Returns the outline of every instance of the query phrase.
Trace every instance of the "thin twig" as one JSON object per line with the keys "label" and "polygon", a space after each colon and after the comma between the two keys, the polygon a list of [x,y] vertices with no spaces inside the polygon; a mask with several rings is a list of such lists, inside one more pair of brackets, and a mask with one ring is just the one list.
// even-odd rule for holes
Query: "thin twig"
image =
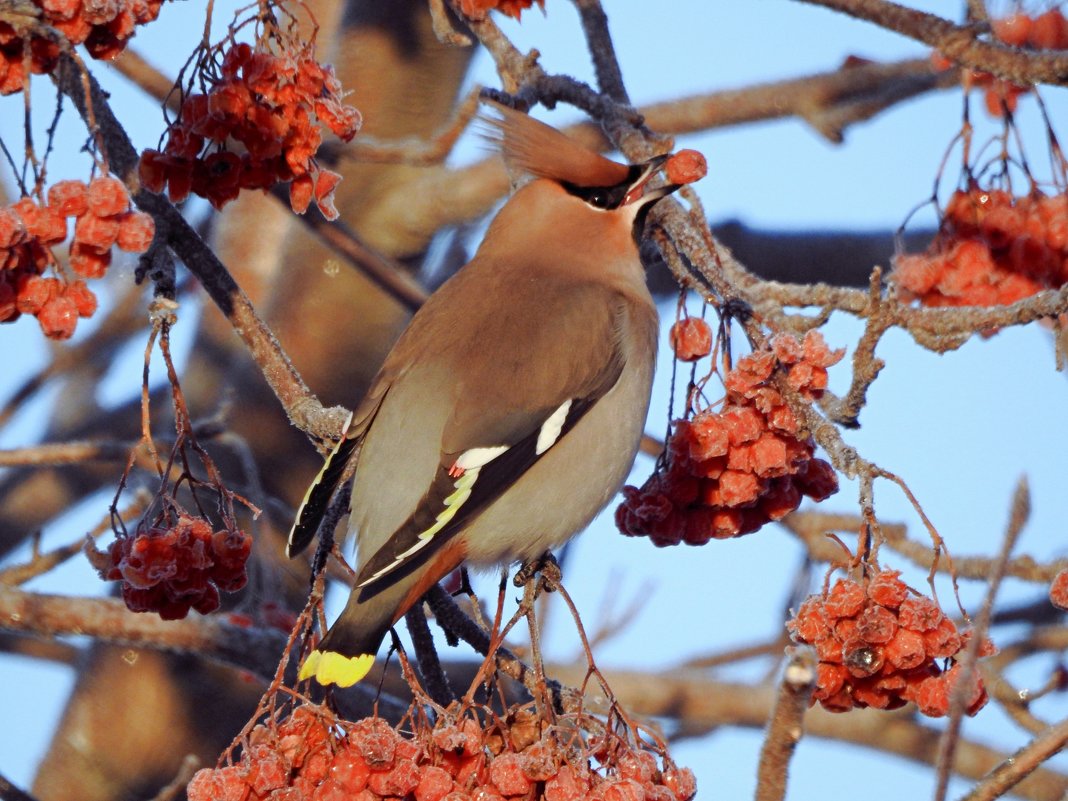
{"label": "thin twig", "polygon": [[1009,519],[999,552],[992,566],[987,592],[980,612],[975,621],[970,641],[960,662],[960,673],[950,695],[949,717],[944,735],[940,741],[937,761],[935,801],[944,801],[948,788],[948,782],[955,755],[963,717],[976,676],[978,656],[988,629],[995,599],[1005,572],[1005,568],[1012,550],[1030,515],[1030,495],[1026,477],[1021,477],[1014,492]]}
{"label": "thin twig", "polygon": [[157,236],[163,236],[169,245],[201,283],[208,295],[229,320],[294,424],[322,443],[336,437],[348,415],[348,411],[340,408],[325,409],[307,387],[269,329],[256,313],[250,301],[223,264],[172,204],[162,197],[141,189],[137,175],[138,155],[124,130],[112,111],[105,95],[93,77],[82,72],[71,58],[63,56],[52,76],[59,90],[70,97],[84,118],[88,120],[89,110],[83,90],[83,81],[89,81],[92,108],[107,151],[111,169],[126,182],[138,207],[152,215],[157,224]]}
{"label": "thin twig", "polygon": [[991,801],[1000,798],[1037,770],[1044,762],[1064,749],[1068,743],[1068,718],[1046,729],[1032,741],[999,764],[970,792],[960,801]]}
{"label": "thin twig", "polygon": [[791,758],[803,734],[803,721],[816,680],[817,656],[811,647],[800,646],[787,649],[788,659],[762,746],[758,769],[758,779],[755,796],[756,801],[780,801],[786,797],[788,771]]}

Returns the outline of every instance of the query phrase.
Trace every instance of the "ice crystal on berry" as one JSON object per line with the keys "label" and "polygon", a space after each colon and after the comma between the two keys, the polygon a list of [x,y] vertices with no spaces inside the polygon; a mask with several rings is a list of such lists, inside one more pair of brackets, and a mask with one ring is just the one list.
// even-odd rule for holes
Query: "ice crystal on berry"
{"label": "ice crystal on berry", "polygon": [[[808,597],[786,625],[795,641],[812,645],[819,656],[817,682],[812,701],[837,712],[866,707],[894,709],[914,701],[923,714],[934,717],[947,715],[952,693],[962,674],[955,659],[966,645],[971,632],[961,633],[932,599],[914,593],[900,578],[899,571],[881,570],[860,583],[850,578],[841,578],[825,593]],[[968,714],[975,715],[988,699],[979,674],[973,670],[965,707]],[[979,655],[993,653],[993,646],[985,642]],[[937,660],[949,660],[950,666],[942,667]]]}
{"label": "ice crystal on berry", "polygon": [[906,300],[915,299],[925,306],[985,306],[1013,303],[1045,289],[1058,288],[1068,281],[1068,194],[1014,197],[1006,191],[974,187],[968,191],[958,191],[948,200],[939,232],[925,253],[897,255],[891,277]]}

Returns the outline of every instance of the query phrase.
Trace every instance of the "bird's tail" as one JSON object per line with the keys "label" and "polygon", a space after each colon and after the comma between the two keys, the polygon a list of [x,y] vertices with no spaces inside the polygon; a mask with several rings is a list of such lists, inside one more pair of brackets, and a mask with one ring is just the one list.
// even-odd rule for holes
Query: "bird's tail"
{"label": "bird's tail", "polygon": [[409,590],[410,580],[362,600],[360,591],[353,591],[342,613],[302,664],[298,676],[299,680],[313,678],[322,685],[336,684],[340,687],[348,687],[362,680],[371,669],[380,646],[390,627],[407,609],[398,612],[403,597]]}
{"label": "bird's tail", "polygon": [[322,685],[336,684],[340,687],[349,687],[363,679],[373,666],[376,653],[390,626],[364,630],[345,622],[344,615],[333,626],[314,651],[309,654],[302,664],[298,676],[301,681],[312,678]]}

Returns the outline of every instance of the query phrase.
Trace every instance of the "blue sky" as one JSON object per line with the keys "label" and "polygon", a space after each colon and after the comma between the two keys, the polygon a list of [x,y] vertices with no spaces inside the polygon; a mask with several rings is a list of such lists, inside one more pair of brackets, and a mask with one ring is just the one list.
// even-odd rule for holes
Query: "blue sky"
{"label": "blue sky", "polygon": [[[1034,513],[1017,549],[1041,559],[1068,555],[1063,521],[1068,519],[1068,495],[1062,491],[1068,428],[1063,422],[1066,377],[1054,370],[1053,342],[1047,330],[1032,326],[973,341],[942,357],[919,349],[903,332],[887,335],[877,353],[889,364],[872,389],[859,429],[844,435],[866,457],[905,478],[956,555],[991,553],[1003,532],[1014,482],[1025,471],[1030,479]],[[945,148],[960,126],[960,93],[948,92],[918,100],[848,131],[845,145],[830,145],[798,120],[765,123],[682,138],[678,146],[698,148],[709,158],[709,176],[696,186],[712,220],[735,218],[754,226],[802,231],[826,229],[893,230],[928,193]],[[602,667],[669,668],[680,660],[773,637],[802,551],[775,526],[739,540],[663,550],[615,534],[610,509],[576,544],[565,581],[592,628],[607,597],[621,608],[635,593],[647,595],[634,621],[596,651]],[[604,0],[625,80],[636,104],[833,69],[850,54],[883,60],[923,56],[923,46],[817,7],[785,0],[694,0],[649,4]],[[923,768],[859,749],[804,740],[794,761],[790,798],[853,798],[860,786],[867,801],[923,796],[931,792],[931,774]],[[70,670],[10,657],[0,661],[5,713],[21,723],[0,731],[0,773],[27,787],[73,679]],[[735,798],[753,794],[761,733],[729,729],[679,744],[676,759],[695,768],[705,797]],[[593,80],[574,8],[561,0],[547,0],[547,15],[529,12],[521,24],[501,23],[521,48],[538,47],[545,69]],[[198,39],[200,3],[167,4],[159,23],[138,36],[137,48],[172,73]],[[47,355],[32,319],[0,328],[7,368],[0,377],[2,399]],[[158,109],[131,94],[116,75],[106,76],[117,105],[131,103],[134,136],[140,146],[154,145],[159,131]],[[990,707],[964,730],[1009,751],[1028,739]],[[45,546],[69,542],[100,517],[100,497],[78,507],[45,534]],[[46,591],[98,591],[86,566],[77,561],[32,585]],[[883,521],[904,522],[919,533],[917,517],[896,487],[876,485],[876,511]],[[49,412],[44,401],[0,433],[0,448],[33,442]],[[550,656],[570,659],[578,648],[562,608],[554,611],[548,642]],[[669,355],[665,344],[652,405],[650,431],[662,432],[667,408]],[[1033,100],[1023,99],[1019,117],[1029,153],[1045,152]],[[836,314],[824,331],[831,345],[853,347],[862,329],[855,321]],[[115,365],[110,391],[136,391],[140,370],[136,355]],[[14,98],[0,99],[0,131],[10,146],[19,142]],[[1044,90],[1062,136],[1068,131],[1066,92]],[[842,492],[824,504],[830,510],[856,512],[856,487],[843,481]],[[1038,598],[1040,589],[1009,580],[1002,598],[1024,600]],[[83,174],[84,161],[54,161],[54,177]],[[925,577],[884,553],[884,560],[919,588]],[[955,17],[962,2],[926,2],[914,6]],[[481,58],[471,80],[496,86],[490,60]],[[1068,703],[1052,701],[1038,708],[1053,720],[1068,715]],[[849,385],[845,362],[831,371],[832,390]],[[1036,679],[1048,665],[1035,664],[1014,677],[1020,685]],[[964,584],[965,603],[975,610],[984,588]],[[759,677],[766,663],[728,672],[726,677]],[[542,117],[556,123],[578,119],[577,111],[560,110]],[[652,460],[641,457],[631,483],[642,482]],[[474,158],[475,145],[466,143],[456,159]],[[967,787],[955,781],[951,797]]]}

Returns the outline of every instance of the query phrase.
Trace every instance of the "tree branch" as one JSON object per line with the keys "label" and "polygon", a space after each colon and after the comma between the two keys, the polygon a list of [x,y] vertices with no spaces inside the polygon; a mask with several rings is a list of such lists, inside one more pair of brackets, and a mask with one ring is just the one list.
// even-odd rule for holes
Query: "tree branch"
{"label": "tree branch", "polygon": [[[59,90],[70,98],[91,128],[94,120],[107,150],[107,156],[112,168],[127,184],[138,207],[152,215],[156,223],[158,240],[166,242],[198,279],[209,296],[232,324],[293,423],[319,441],[326,441],[336,437],[347,417],[347,410],[339,408],[325,409],[304,383],[266,324],[259,318],[247,297],[224,266],[173,205],[164,198],[141,189],[137,175],[138,155],[107,102],[107,97],[91,75],[84,74],[70,57],[62,56],[53,76]],[[91,88],[87,105],[85,81]]]}
{"label": "tree branch", "polygon": [[983,41],[977,37],[984,31],[980,26],[959,26],[943,18],[884,0],[799,0],[814,5],[823,6],[878,25],[929,45],[950,59],[965,66],[985,71],[1017,84],[1045,83],[1057,85],[1068,85],[1068,54],[1061,52],[1042,52],[1026,51],[996,42]]}

